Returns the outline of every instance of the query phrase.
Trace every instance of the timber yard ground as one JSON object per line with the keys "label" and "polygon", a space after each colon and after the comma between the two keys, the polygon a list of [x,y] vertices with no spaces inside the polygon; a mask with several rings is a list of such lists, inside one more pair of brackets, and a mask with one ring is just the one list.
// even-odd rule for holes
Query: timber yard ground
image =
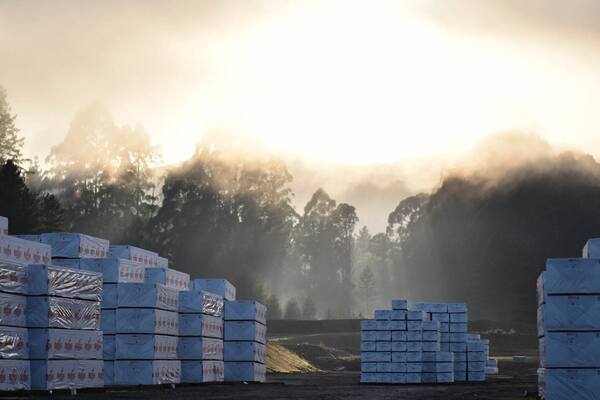
{"label": "timber yard ground", "polygon": [[[285,322],[270,323],[270,341],[303,357],[321,372],[297,373],[269,373],[267,384],[229,384],[179,385],[174,389],[166,387],[120,388],[90,391],[80,391],[77,396],[56,392],[51,396],[46,393],[23,395],[7,395],[2,397],[70,399],[175,399],[259,399],[263,400],[278,399],[382,399],[409,399],[413,400],[460,399],[488,399],[492,400],[535,399],[537,392],[537,340],[530,326],[514,328],[488,322],[470,322],[470,330],[485,332],[482,336],[490,338],[492,356],[499,358],[499,375],[489,378],[485,383],[460,383],[441,385],[359,385],[360,369],[358,321],[341,321]],[[513,362],[512,355],[523,355],[527,357],[525,362]],[[279,362],[282,357],[276,356],[272,363]],[[279,369],[287,367],[280,364]]]}

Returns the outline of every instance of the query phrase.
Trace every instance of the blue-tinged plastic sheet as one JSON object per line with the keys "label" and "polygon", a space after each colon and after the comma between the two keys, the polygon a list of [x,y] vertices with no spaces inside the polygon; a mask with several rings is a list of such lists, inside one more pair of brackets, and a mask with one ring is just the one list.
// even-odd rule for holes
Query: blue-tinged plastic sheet
{"label": "blue-tinged plastic sheet", "polygon": [[222,318],[204,314],[187,314],[179,313],[179,336],[198,336],[218,338],[223,339],[223,330],[224,330]]}
{"label": "blue-tinged plastic sheet", "polygon": [[43,295],[73,298],[95,301],[100,301],[102,297],[102,278],[101,274],[94,272],[71,268],[37,264],[29,266],[28,289],[28,295]]}
{"label": "blue-tinged plastic sheet", "polygon": [[183,291],[179,292],[179,312],[184,313],[199,313],[211,315],[219,317],[223,317],[224,302],[223,297],[216,294],[201,290],[192,290],[190,291]]}
{"label": "blue-tinged plastic sheet", "polygon": [[558,294],[589,294],[600,293],[600,259],[570,258],[551,258],[546,261],[546,270],[538,278],[537,283],[538,305],[542,304],[546,300],[546,296]]}
{"label": "blue-tinged plastic sheet", "polygon": [[146,283],[155,283],[162,284],[170,288],[180,291],[188,291],[190,288],[190,275],[186,273],[172,269],[168,269],[157,267],[152,268],[146,268],[146,275],[145,279]]}
{"label": "blue-tinged plastic sheet", "polygon": [[538,307],[538,335],[543,336],[545,332],[554,331],[600,330],[600,296],[596,295],[549,295],[546,299],[546,303]]}
{"label": "blue-tinged plastic sheet", "polygon": [[570,368],[577,367],[581,368],[598,367],[600,358],[600,332],[548,332],[544,337],[539,339],[539,344],[540,366],[547,368]]}
{"label": "blue-tinged plastic sheet", "polygon": [[116,359],[147,360],[159,359],[164,360],[177,359],[178,338],[174,336],[144,334],[117,334],[115,339],[116,353]]}
{"label": "blue-tinged plastic sheet", "polygon": [[245,300],[241,301],[227,301],[225,304],[224,320],[234,321],[232,320],[245,321],[257,321],[264,325],[266,324],[266,316],[267,308],[262,304],[258,302]]}
{"label": "blue-tinged plastic sheet", "polygon": [[225,279],[193,279],[192,286],[193,290],[202,290],[217,294],[225,299],[225,300],[232,301],[236,299],[236,288],[230,282]]}
{"label": "blue-tinged plastic sheet", "polygon": [[224,362],[225,378],[225,382],[266,382],[266,368],[264,364],[252,362]]}
{"label": "blue-tinged plastic sheet", "polygon": [[142,308],[119,308],[116,312],[116,329],[117,333],[152,334],[172,335],[177,336],[179,331],[178,328],[178,313],[171,311],[167,311],[159,309]]}
{"label": "blue-tinged plastic sheet", "polygon": [[181,362],[178,360],[114,360],[114,367],[115,385],[147,385],[166,384],[181,383]]}
{"label": "blue-tinged plastic sheet", "polygon": [[31,389],[36,390],[71,389],[76,388],[96,388],[104,386],[104,362],[101,360],[31,360]]}
{"label": "blue-tinged plastic sheet", "polygon": [[30,359],[103,359],[103,339],[102,332],[97,330],[82,330],[60,329],[36,328],[29,328],[30,354]]}
{"label": "blue-tinged plastic sheet", "polygon": [[116,310],[102,309],[101,312],[101,322],[100,327],[101,331],[105,334],[116,334]]}
{"label": "blue-tinged plastic sheet", "polygon": [[28,360],[9,360],[5,359],[0,361],[0,391],[31,390],[30,363]]}
{"label": "blue-tinged plastic sheet", "polygon": [[6,217],[0,216],[0,235],[8,235],[9,220]]}
{"label": "blue-tinged plastic sheet", "polygon": [[255,342],[224,342],[224,350],[223,357],[224,361],[254,362],[265,363],[266,355],[266,346],[263,344]]}
{"label": "blue-tinged plastic sheet", "polygon": [[114,376],[114,361],[112,360],[106,361],[105,359],[104,364],[104,374],[105,386],[110,386],[115,385]]}
{"label": "blue-tinged plastic sheet", "polygon": [[147,283],[142,284],[138,283],[123,283],[118,285],[118,307],[149,308],[157,308],[170,311],[178,311],[179,299],[179,292],[164,285]]}
{"label": "blue-tinged plastic sheet", "polygon": [[219,382],[224,382],[224,365],[223,361],[217,361],[205,360],[201,361],[197,360],[196,361],[185,360],[181,361],[182,376],[181,383],[196,383]]}
{"label": "blue-tinged plastic sheet", "polygon": [[395,310],[408,310],[408,301],[405,299],[393,299],[392,302],[392,309]]}
{"label": "blue-tinged plastic sheet", "polygon": [[106,257],[109,250],[109,241],[87,235],[76,233],[47,233],[39,235],[41,242],[51,246],[52,250],[52,256],[55,257],[69,258]]}
{"label": "blue-tinged plastic sheet", "polygon": [[597,400],[600,392],[600,369],[594,368],[588,369],[542,369],[538,370],[538,375],[540,390],[546,400]]}
{"label": "blue-tinged plastic sheet", "polygon": [[421,311],[433,313],[433,312],[438,313],[447,313],[448,311],[448,304],[442,303],[416,303],[412,305],[411,309],[417,311]]}
{"label": "blue-tinged plastic sheet", "polygon": [[596,259],[600,259],[600,238],[593,238],[588,240],[584,246],[582,253],[582,257],[585,258]]}
{"label": "blue-tinged plastic sheet", "polygon": [[101,307],[103,309],[116,309],[118,306],[118,284],[112,283],[104,283],[103,288]]}
{"label": "blue-tinged plastic sheet", "polygon": [[27,297],[27,326],[33,328],[55,328],[96,330],[100,329],[100,301],[93,301],[45,296]]}
{"label": "blue-tinged plastic sheet", "polygon": [[449,314],[450,313],[466,313],[468,312],[467,305],[464,303],[448,303],[447,305]]}
{"label": "blue-tinged plastic sheet", "polygon": [[266,326],[257,322],[247,321],[224,321],[224,340],[229,341],[256,341],[260,343],[266,343]]}
{"label": "blue-tinged plastic sheet", "polygon": [[186,360],[223,360],[224,343],[222,339],[199,337],[179,337],[178,354],[179,359]]}
{"label": "blue-tinged plastic sheet", "polygon": [[116,353],[115,334],[104,334],[103,337],[103,356],[104,360],[114,360],[115,358]]}
{"label": "blue-tinged plastic sheet", "polygon": [[29,359],[29,339],[28,330],[25,328],[16,327],[0,326],[0,359]]}

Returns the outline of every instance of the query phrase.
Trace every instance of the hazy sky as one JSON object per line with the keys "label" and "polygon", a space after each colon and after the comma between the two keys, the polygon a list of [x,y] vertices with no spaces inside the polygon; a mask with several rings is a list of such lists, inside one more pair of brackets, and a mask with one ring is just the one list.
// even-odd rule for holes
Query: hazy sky
{"label": "hazy sky", "polygon": [[600,112],[600,3],[593,1],[526,0],[353,1],[123,1],[1,1],[0,5],[0,84],[5,86],[26,141],[27,155],[47,156],[49,147],[60,142],[75,111],[96,100],[110,107],[118,123],[141,123],[163,149],[166,163],[189,158],[201,133],[218,125],[258,137],[273,149],[311,159],[324,159],[356,163],[382,162],[462,151],[492,131],[517,128],[535,131],[553,143],[569,144],[595,151],[600,148]]}

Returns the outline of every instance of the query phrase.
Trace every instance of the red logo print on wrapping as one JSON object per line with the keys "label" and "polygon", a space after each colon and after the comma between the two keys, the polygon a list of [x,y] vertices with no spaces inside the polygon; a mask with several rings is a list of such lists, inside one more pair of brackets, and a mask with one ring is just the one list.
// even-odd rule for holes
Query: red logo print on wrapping
{"label": "red logo print on wrapping", "polygon": [[12,253],[10,246],[8,245],[9,246],[5,246],[3,250],[5,255],[5,256],[9,257],[13,254]]}
{"label": "red logo print on wrapping", "polygon": [[73,346],[71,338],[69,338],[67,342],[65,344],[65,350],[69,351],[71,350]]}
{"label": "red logo print on wrapping", "polygon": [[42,257],[43,264],[44,263],[48,263],[50,260],[49,256],[46,254],[45,253]]}
{"label": "red logo print on wrapping", "polygon": [[85,381],[86,377],[86,372],[84,371],[80,371],[78,374],[78,379],[81,381]]}
{"label": "red logo print on wrapping", "polygon": [[72,369],[67,375],[68,380],[73,381],[75,380],[76,376],[76,374],[74,370]]}
{"label": "red logo print on wrapping", "polygon": [[88,373],[88,378],[91,382],[92,381],[96,378],[96,374],[94,369],[91,369],[93,370]]}
{"label": "red logo print on wrapping", "polygon": [[14,314],[17,318],[18,317],[22,314],[21,306],[19,305],[17,305],[14,310]]}
{"label": "red logo print on wrapping", "polygon": [[24,254],[24,256],[25,260],[29,261],[31,258],[31,254],[29,250],[26,250]]}
{"label": "red logo print on wrapping", "polygon": [[14,384],[17,382],[18,376],[17,371],[14,369],[13,369],[8,376],[9,380],[9,383]]}
{"label": "red logo print on wrapping", "polygon": [[55,341],[54,346],[55,350],[60,351],[62,349],[62,345],[61,338],[59,338]]}
{"label": "red logo print on wrapping", "polygon": [[0,372],[0,383],[4,383],[6,381],[6,377],[4,369],[1,369]]}
{"label": "red logo print on wrapping", "polygon": [[98,351],[100,350],[102,346],[101,339],[98,339],[94,345],[94,349]]}
{"label": "red logo print on wrapping", "polygon": [[75,345],[75,349],[78,353],[79,352],[82,350],[83,346],[82,341],[81,343],[81,339],[79,339]]}
{"label": "red logo print on wrapping", "polygon": [[57,380],[59,381],[63,381],[65,377],[65,374],[63,369],[61,369],[56,375]]}
{"label": "red logo print on wrapping", "polygon": [[18,248],[14,250],[13,253],[16,258],[21,258],[22,254],[22,251]]}
{"label": "red logo print on wrapping", "polygon": [[86,351],[90,351],[92,347],[91,340],[92,339],[88,339],[88,340],[85,345],[85,349]]}
{"label": "red logo print on wrapping", "polygon": [[39,254],[39,253],[36,252],[33,256],[34,261],[37,263],[39,262],[41,258]]}
{"label": "red logo print on wrapping", "polygon": [[29,373],[28,375],[27,371],[23,370],[20,375],[20,383],[24,383],[28,382],[29,378]]}

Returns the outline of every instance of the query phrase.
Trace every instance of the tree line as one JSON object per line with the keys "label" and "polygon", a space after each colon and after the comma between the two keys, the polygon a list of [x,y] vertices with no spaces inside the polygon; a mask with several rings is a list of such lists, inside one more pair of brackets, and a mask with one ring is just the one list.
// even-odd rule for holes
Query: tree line
{"label": "tree line", "polygon": [[240,298],[255,298],[267,304],[270,319],[353,318],[372,314],[373,308],[387,306],[392,296],[407,297],[414,301],[468,301],[473,319],[535,321],[535,280],[548,256],[577,256],[585,238],[600,235],[600,217],[595,209],[600,197],[600,166],[592,157],[573,152],[543,157],[535,165],[524,164],[504,172],[501,177],[449,175],[430,193],[398,199],[398,206],[389,213],[386,231],[371,234],[366,227],[360,227],[358,213],[352,205],[335,201],[326,191],[318,187],[301,211],[292,206],[291,176],[284,161],[267,154],[253,154],[238,144],[204,135],[190,159],[176,166],[162,167],[160,148],[151,145],[150,137],[142,126],[117,125],[106,108],[96,104],[79,111],[74,117],[62,142],[50,149],[44,163],[23,156],[23,141],[5,91],[0,89],[0,214],[10,218],[10,234],[74,231],[155,250],[169,258],[173,267],[197,277],[225,277],[235,284]]}

